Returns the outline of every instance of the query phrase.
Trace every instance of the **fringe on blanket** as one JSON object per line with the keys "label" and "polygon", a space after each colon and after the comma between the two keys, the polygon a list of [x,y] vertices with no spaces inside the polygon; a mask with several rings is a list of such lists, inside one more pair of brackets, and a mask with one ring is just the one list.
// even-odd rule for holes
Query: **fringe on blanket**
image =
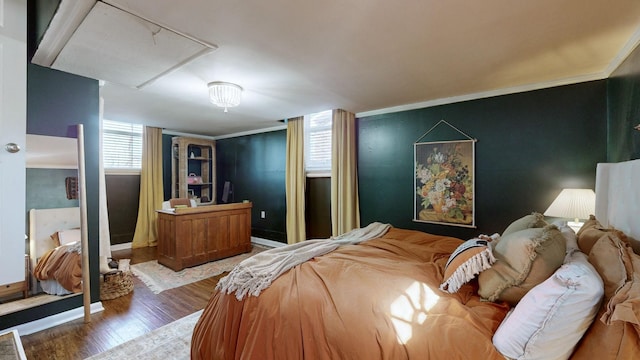
{"label": "fringe on blanket", "polygon": [[334,238],[319,240],[309,240],[283,247],[270,249],[255,255],[241,262],[225,277],[218,282],[216,289],[228,294],[235,292],[237,300],[242,300],[247,294],[258,296],[262,290],[268,288],[273,280],[291,268],[313,258],[330,252],[342,245],[355,244],[382,236],[387,232],[391,225],[375,222],[364,228],[356,229]]}

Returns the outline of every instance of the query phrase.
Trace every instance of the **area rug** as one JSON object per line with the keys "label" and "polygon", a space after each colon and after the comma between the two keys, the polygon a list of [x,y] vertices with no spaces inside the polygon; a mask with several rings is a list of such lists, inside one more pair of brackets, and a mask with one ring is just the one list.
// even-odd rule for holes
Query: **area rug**
{"label": "area rug", "polygon": [[156,294],[166,290],[178,287],[227,272],[232,270],[234,266],[249,257],[267,249],[268,248],[254,245],[251,252],[207,263],[202,265],[184,269],[180,271],[176,272],[160,264],[155,260],[137,264],[131,265],[131,272],[146,284],[148,288]]}
{"label": "area rug", "polygon": [[0,334],[0,360],[15,360],[26,359],[20,340],[19,336],[17,331],[13,330]]}
{"label": "area rug", "polygon": [[195,325],[203,311],[199,311],[156,329],[149,333],[138,337],[99,354],[89,357],[90,360],[116,360],[129,359],[133,357],[137,360],[151,360],[155,359],[170,360],[190,359],[190,354],[191,338]]}

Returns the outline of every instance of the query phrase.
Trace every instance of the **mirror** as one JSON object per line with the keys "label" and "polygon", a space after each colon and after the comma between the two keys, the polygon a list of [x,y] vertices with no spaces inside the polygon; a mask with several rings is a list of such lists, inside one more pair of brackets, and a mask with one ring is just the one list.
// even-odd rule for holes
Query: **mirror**
{"label": "mirror", "polygon": [[[26,190],[25,199],[26,203],[25,254],[25,272],[28,288],[28,296],[24,298],[24,293],[20,291],[0,298],[0,315],[58,300],[70,296],[76,296],[82,293],[89,295],[88,256],[86,240],[86,215],[86,207],[81,196],[84,183],[83,167],[78,167],[79,162],[84,165],[82,125],[78,125],[78,138],[58,137],[26,134]],[[36,267],[37,260],[46,258],[58,243],[70,249],[79,249],[72,258],[65,259],[65,267],[60,266],[60,280],[55,280],[57,269],[47,271]],[[42,273],[51,274],[52,279],[39,281],[34,274],[35,269],[40,277]],[[82,273],[81,278],[67,275],[73,271]],[[80,243],[73,244],[76,239]]]}

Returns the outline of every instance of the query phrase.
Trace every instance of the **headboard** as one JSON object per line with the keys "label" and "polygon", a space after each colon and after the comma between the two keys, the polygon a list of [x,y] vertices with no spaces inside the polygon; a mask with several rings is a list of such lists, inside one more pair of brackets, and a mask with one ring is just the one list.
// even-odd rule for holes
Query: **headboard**
{"label": "headboard", "polygon": [[31,209],[29,212],[29,233],[30,255],[33,262],[49,250],[57,246],[50,237],[53,234],[57,231],[80,227],[80,212],[79,207],[72,207],[68,208],[40,209]]}
{"label": "headboard", "polygon": [[635,252],[640,255],[640,159],[616,163],[601,163],[597,165],[596,180],[596,206],[595,215],[598,221],[605,227],[613,227],[625,233],[629,238]]}

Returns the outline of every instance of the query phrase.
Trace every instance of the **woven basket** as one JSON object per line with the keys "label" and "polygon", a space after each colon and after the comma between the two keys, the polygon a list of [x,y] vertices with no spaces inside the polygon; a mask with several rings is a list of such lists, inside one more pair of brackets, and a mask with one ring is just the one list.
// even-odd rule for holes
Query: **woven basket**
{"label": "woven basket", "polygon": [[116,272],[104,274],[100,283],[100,300],[111,300],[123,296],[132,292],[134,287],[132,275],[131,271],[118,271]]}

